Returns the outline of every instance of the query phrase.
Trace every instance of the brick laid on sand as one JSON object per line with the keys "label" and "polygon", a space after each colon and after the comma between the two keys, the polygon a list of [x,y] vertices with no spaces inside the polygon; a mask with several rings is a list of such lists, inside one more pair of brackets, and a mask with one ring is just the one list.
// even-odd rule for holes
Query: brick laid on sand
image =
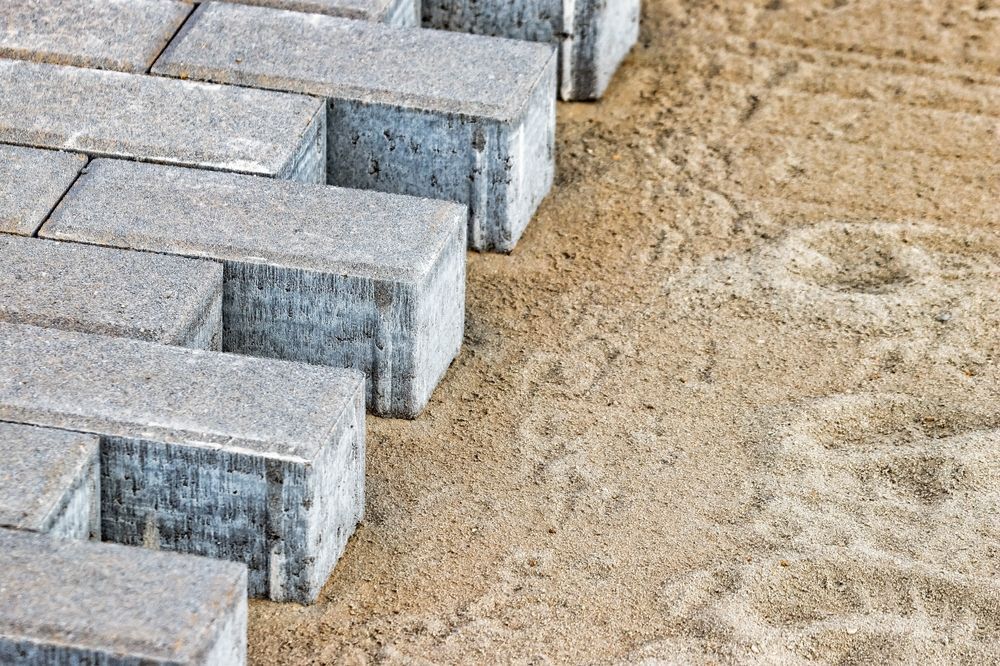
{"label": "brick laid on sand", "polygon": [[560,97],[565,100],[587,100],[601,98],[618,67],[638,39],[641,0],[428,0],[423,3],[423,24],[427,27],[555,44],[560,48]]}
{"label": "brick laid on sand", "polygon": [[46,533],[65,538],[86,539],[100,536],[99,441],[96,436],[32,426],[0,422],[0,527]]}
{"label": "brick laid on sand", "polygon": [[3,4],[3,21],[0,25],[0,57],[139,73],[145,73],[193,8],[190,4],[171,0],[18,0]]}
{"label": "brick laid on sand", "polygon": [[310,97],[138,75],[12,60],[0,60],[0,142],[26,146],[73,150],[93,156],[106,156],[252,174],[305,182],[323,182],[325,170],[326,119],[323,102]]}
{"label": "brick laid on sand", "polygon": [[461,346],[464,325],[466,208],[454,203],[326,186],[310,186],[258,178],[111,160],[94,160],[40,232],[45,237],[114,247],[208,258],[224,262],[223,350],[356,369],[366,372],[369,408],[383,416],[414,417],[421,411]]}
{"label": "brick laid on sand", "polygon": [[323,96],[329,100],[328,183],[335,185],[457,201],[470,206],[469,244],[474,249],[510,252],[552,184],[554,165],[555,92],[556,58],[551,46],[436,31],[393,28],[373,23],[231,4],[203,4],[153,68],[154,73]]}
{"label": "brick laid on sand", "polygon": [[85,155],[5,145],[0,144],[0,233],[27,235],[33,235],[73,182],[88,160]]}
{"label": "brick laid on sand", "polygon": [[193,348],[221,350],[223,269],[219,263],[149,253],[128,251],[14,236],[0,237],[0,321],[138,339]]}
{"label": "brick laid on sand", "polygon": [[101,437],[101,538],[122,543],[184,552],[247,563],[249,593],[278,600],[313,602],[362,515],[364,490],[364,378],[357,372],[268,359],[259,359],[22,325],[0,324],[0,419],[93,434]]}
{"label": "brick laid on sand", "polygon": [[50,536],[0,529],[0,664],[100,664],[104,666],[151,664],[186,666],[239,666],[245,663],[247,614],[246,569],[242,565],[171,553],[158,553],[115,545],[59,539]]}
{"label": "brick laid on sand", "polygon": [[375,21],[401,27],[417,27],[420,21],[420,0],[223,0],[230,2],[327,15],[353,19]]}

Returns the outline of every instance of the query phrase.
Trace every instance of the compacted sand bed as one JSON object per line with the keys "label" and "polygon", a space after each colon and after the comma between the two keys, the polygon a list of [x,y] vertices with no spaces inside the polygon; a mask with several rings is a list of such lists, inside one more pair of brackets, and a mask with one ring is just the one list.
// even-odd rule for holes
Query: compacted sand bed
{"label": "compacted sand bed", "polygon": [[558,184],[512,256],[471,255],[466,345],[425,414],[415,422],[370,420],[367,518],[315,607],[252,603],[249,646],[253,663],[987,663],[1000,661],[1000,232],[1000,4],[994,0],[758,0],[747,2],[646,1],[642,39],[602,103],[559,106]]}

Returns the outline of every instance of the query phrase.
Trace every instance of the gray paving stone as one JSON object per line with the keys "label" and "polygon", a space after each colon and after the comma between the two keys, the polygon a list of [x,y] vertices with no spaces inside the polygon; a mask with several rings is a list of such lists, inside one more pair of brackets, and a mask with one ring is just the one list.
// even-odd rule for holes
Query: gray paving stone
{"label": "gray paving stone", "polygon": [[362,515],[364,504],[364,380],[359,373],[297,363],[194,350],[125,339],[0,323],[0,420],[95,434],[101,438],[101,523],[102,539],[247,563],[249,593],[281,601],[313,602]]}
{"label": "gray paving stone", "polygon": [[420,0],[223,0],[230,2],[304,12],[323,14],[346,18],[381,22],[400,27],[418,27],[420,20]]}
{"label": "gray paving stone", "polygon": [[223,350],[356,369],[366,372],[368,407],[383,416],[417,416],[460,349],[464,329],[466,208],[454,203],[326,186],[311,186],[259,178],[111,160],[94,160],[40,232],[45,237],[129,249],[208,258],[224,262]]}
{"label": "gray paving stone", "polygon": [[33,235],[75,179],[88,160],[84,155],[5,145],[0,144],[0,233]]}
{"label": "gray paving stone", "polygon": [[32,238],[0,236],[0,321],[106,335],[126,337],[194,348],[222,350],[222,295],[223,271],[220,263],[142,252],[133,252]]}
{"label": "gray paving stone", "polygon": [[0,143],[78,151],[93,156],[106,156],[260,175],[305,182],[323,182],[325,169],[325,117],[323,101],[304,96],[105,71],[0,59]]}
{"label": "gray paving stone", "polygon": [[641,0],[428,0],[423,3],[423,25],[427,27],[556,44],[560,49],[560,96],[565,100],[589,100],[601,97],[618,67],[638,39]]}
{"label": "gray paving stone", "polygon": [[556,58],[553,48],[546,45],[426,30],[400,29],[378,24],[232,4],[214,3],[201,6],[154,66],[154,73],[323,96],[329,99],[328,180],[329,184],[458,201],[470,207],[469,243],[473,249],[511,251],[553,181],[554,160]]}
{"label": "gray paving stone", "polygon": [[0,422],[0,527],[47,533],[64,538],[85,539],[100,536],[99,487],[99,440],[95,436],[25,425]]}
{"label": "gray paving stone", "polygon": [[171,553],[159,553],[109,544],[74,541],[12,530],[0,530],[0,663],[25,666],[54,664],[115,666],[158,665],[240,666],[246,662],[247,599],[245,567],[237,564]]}
{"label": "gray paving stone", "polygon": [[3,19],[0,23],[0,57],[128,72],[145,73],[193,8],[190,4],[170,0],[18,0],[3,3]]}

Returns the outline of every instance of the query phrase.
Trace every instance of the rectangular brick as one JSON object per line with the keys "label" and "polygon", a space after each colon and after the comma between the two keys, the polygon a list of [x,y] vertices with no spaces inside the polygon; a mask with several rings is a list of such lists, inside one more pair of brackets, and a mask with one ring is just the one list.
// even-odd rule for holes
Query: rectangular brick
{"label": "rectangular brick", "polygon": [[587,100],[601,98],[618,66],[638,40],[641,0],[428,0],[423,3],[423,26],[433,28],[548,43],[559,46],[560,52],[560,97],[565,100]]}
{"label": "rectangular brick", "polygon": [[0,57],[145,74],[192,9],[191,4],[170,0],[18,0],[4,3],[2,29],[0,33]]}
{"label": "rectangular brick", "polygon": [[272,8],[328,15],[359,20],[375,21],[401,27],[418,27],[420,20],[420,0],[223,0],[242,4],[263,6]]}
{"label": "rectangular brick", "polygon": [[245,357],[22,325],[0,324],[0,420],[93,434],[101,438],[101,525],[102,539],[247,563],[249,593],[278,600],[313,602],[362,515],[364,506],[364,387],[360,373],[289,362]]}
{"label": "rectangular brick", "polygon": [[0,527],[47,533],[60,537],[77,539],[100,538],[99,440],[95,436],[25,425],[0,422]]}
{"label": "rectangular brick", "polygon": [[85,155],[27,148],[0,144],[0,233],[27,235],[33,235],[73,182],[88,160]]}
{"label": "rectangular brick", "polygon": [[99,664],[103,666],[137,665],[238,666],[245,664],[247,618],[246,571],[243,565],[169,553],[159,553],[115,545],[61,539],[0,528],[0,664]]}
{"label": "rectangular brick", "polygon": [[0,142],[26,146],[78,151],[93,156],[106,156],[251,174],[307,182],[323,182],[325,169],[326,119],[323,102],[311,97],[104,71],[12,60],[0,60]]}
{"label": "rectangular brick", "polygon": [[378,24],[224,3],[203,4],[153,67],[154,73],[321,96],[329,99],[328,180],[329,184],[458,201],[470,207],[469,245],[474,249],[510,252],[553,182],[556,58],[551,46],[438,31],[401,29]]}
{"label": "rectangular brick", "polygon": [[417,416],[460,349],[464,329],[466,212],[460,204],[411,197],[111,160],[94,160],[40,232],[43,237],[115,247],[206,258],[224,262],[223,347],[225,351],[359,369],[368,375],[367,405],[382,416]]}
{"label": "rectangular brick", "polygon": [[220,263],[141,252],[136,252],[13,236],[0,237],[0,321],[138,339],[193,348],[220,350],[222,339],[222,293],[223,271]]}

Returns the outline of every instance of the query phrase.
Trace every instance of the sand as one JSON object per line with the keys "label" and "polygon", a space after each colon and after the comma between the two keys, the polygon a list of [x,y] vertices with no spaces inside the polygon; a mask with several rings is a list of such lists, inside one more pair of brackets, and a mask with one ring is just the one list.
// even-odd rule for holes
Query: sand
{"label": "sand", "polygon": [[424,415],[414,422],[370,419],[367,518],[314,607],[254,602],[250,612],[250,651],[254,664],[555,663],[986,663],[1000,661],[1000,206],[1000,4],[993,0],[823,0],[731,2],[646,1],[641,42],[600,104],[559,105],[558,183],[512,256],[470,255],[468,328],[464,348]]}

